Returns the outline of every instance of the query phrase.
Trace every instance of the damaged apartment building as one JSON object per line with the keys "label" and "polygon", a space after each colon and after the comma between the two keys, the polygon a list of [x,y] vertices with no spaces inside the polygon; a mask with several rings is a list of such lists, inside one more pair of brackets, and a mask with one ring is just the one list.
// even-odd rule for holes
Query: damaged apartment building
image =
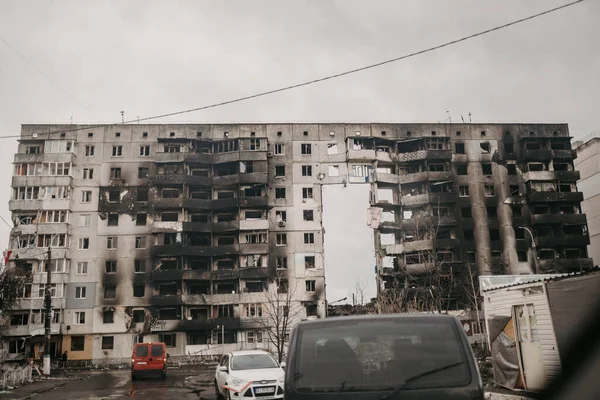
{"label": "damaged apartment building", "polygon": [[477,294],[477,274],[520,274],[570,272],[589,269],[593,266],[585,248],[589,243],[586,216],[581,211],[582,194],[576,184],[580,174],[574,167],[575,152],[571,147],[567,125],[485,124],[442,124],[438,125],[410,125],[399,127],[395,132],[381,131],[367,139],[355,139],[353,148],[349,150],[349,160],[374,159],[371,198],[370,224],[375,230],[375,241],[379,295],[401,291],[404,310],[455,310],[474,307],[472,295]]}
{"label": "damaged apartment building", "polygon": [[[469,265],[481,273],[499,270],[507,273],[558,272],[592,267],[585,248],[589,241],[576,180],[567,125],[389,124],[259,124],[207,125],[189,124],[109,125],[23,125],[15,159],[10,206],[14,222],[8,254],[9,264],[31,270],[33,283],[25,289],[21,307],[11,315],[7,332],[9,358],[38,357],[43,345],[43,301],[47,249],[52,249],[52,355],[68,351],[70,360],[95,361],[129,359],[134,342],[153,340],[166,342],[170,356],[219,354],[232,349],[269,348],[267,329],[274,313],[292,320],[325,316],[324,235],[322,224],[322,184],[371,184],[370,224],[375,230],[376,268],[379,296],[400,284],[421,290],[433,267],[443,272],[439,279],[464,272]],[[272,307],[273,295],[289,294],[290,303]],[[458,304],[462,294],[456,289],[440,300]]]}

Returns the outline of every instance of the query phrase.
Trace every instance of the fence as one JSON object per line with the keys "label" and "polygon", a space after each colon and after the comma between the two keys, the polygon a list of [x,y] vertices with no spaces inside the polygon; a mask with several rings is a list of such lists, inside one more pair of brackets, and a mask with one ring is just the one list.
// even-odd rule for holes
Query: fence
{"label": "fence", "polygon": [[4,369],[2,372],[2,377],[0,381],[1,386],[2,390],[6,390],[7,388],[12,387],[20,386],[24,384],[32,381],[32,368],[31,364],[26,366],[19,366],[5,371]]}

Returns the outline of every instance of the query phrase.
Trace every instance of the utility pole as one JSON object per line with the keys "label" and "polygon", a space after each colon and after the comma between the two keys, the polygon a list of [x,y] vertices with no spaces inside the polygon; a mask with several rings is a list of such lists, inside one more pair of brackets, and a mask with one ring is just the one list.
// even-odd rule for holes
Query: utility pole
{"label": "utility pole", "polygon": [[51,331],[51,314],[52,310],[51,289],[51,247],[48,247],[47,270],[47,281],[45,289],[45,336],[44,352],[43,361],[43,375],[50,375],[51,364],[50,355]]}

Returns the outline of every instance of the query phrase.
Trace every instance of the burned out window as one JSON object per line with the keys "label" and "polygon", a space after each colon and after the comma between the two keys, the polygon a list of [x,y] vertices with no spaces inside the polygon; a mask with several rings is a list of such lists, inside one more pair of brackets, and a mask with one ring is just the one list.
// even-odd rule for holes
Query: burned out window
{"label": "burned out window", "polygon": [[139,167],[138,170],[138,178],[141,179],[148,178],[149,176],[149,168],[145,167]]}
{"label": "burned out window", "polygon": [[517,175],[517,173],[516,164],[511,164],[513,163],[506,165],[507,169],[508,175]]}
{"label": "burned out window", "polygon": [[105,273],[110,274],[116,274],[117,270],[117,261],[115,260],[109,260],[105,262]]}
{"label": "burned out window", "polygon": [[528,171],[533,172],[537,172],[544,171],[547,169],[545,165],[543,163],[535,162],[531,162],[527,164]]}
{"label": "burned out window", "polygon": [[70,350],[73,351],[84,351],[85,343],[85,336],[71,336],[71,346]]}
{"label": "burned out window", "polygon": [[161,195],[162,193],[162,198],[166,199],[173,198],[178,198],[180,197],[180,193],[179,189],[173,188],[169,188],[167,189],[163,189]]}
{"label": "burned out window", "polygon": [[492,165],[489,163],[483,163],[482,166],[482,171],[483,175],[492,175]]}
{"label": "burned out window", "polygon": [[496,241],[500,240],[500,233],[498,229],[490,229],[489,231],[490,241]]}
{"label": "burned out window", "polygon": [[145,285],[143,284],[134,284],[133,287],[133,297],[138,298],[146,297],[145,296]]}
{"label": "burned out window", "polygon": [[467,164],[465,163],[461,164],[457,164],[457,174],[460,175],[467,175],[468,173],[468,171]]}
{"label": "burned out window", "polygon": [[145,273],[146,269],[146,260],[142,259],[135,259],[134,262],[134,273]]}
{"label": "burned out window", "polygon": [[472,212],[471,207],[462,207],[461,210],[461,214],[462,218],[472,218]]}
{"label": "burned out window", "polygon": [[114,309],[112,308],[107,308],[103,310],[103,323],[106,324],[110,324],[114,323]]}
{"label": "burned out window", "polygon": [[469,186],[467,185],[460,185],[459,188],[459,196],[462,197],[469,197]]}
{"label": "burned out window", "polygon": [[144,202],[148,201],[148,189],[146,188],[138,188],[137,191],[137,201],[140,202]]}
{"label": "burned out window", "polygon": [[121,168],[111,168],[110,171],[110,179],[121,179]]}
{"label": "burned out window", "polygon": [[104,299],[112,299],[116,298],[116,285],[112,284],[106,284],[104,287]]}
{"label": "burned out window", "polygon": [[484,193],[485,197],[494,197],[495,195],[495,189],[494,185],[484,185]]}
{"label": "burned out window", "polygon": [[490,218],[497,218],[497,207],[493,206],[488,206],[487,208],[486,206],[487,212],[487,217]]}
{"label": "burned out window", "polygon": [[455,153],[458,154],[465,154],[465,144],[463,143],[455,143]]}
{"label": "burned out window", "polygon": [[165,212],[161,213],[161,221],[166,222],[177,222],[179,217],[179,216],[178,212]]}
{"label": "burned out window", "polygon": [[285,199],[286,197],[286,188],[275,188],[275,198],[278,199]]}
{"label": "burned out window", "polygon": [[522,215],[522,207],[519,205],[510,205],[513,216],[514,217],[521,217]]}
{"label": "burned out window", "polygon": [[484,142],[480,143],[481,152],[484,154],[486,154],[490,153],[490,143],[488,142]]}
{"label": "burned out window", "polygon": [[285,175],[285,166],[283,165],[277,165],[279,166],[275,166],[275,177],[284,177]]}
{"label": "burned out window", "polygon": [[120,202],[120,190],[109,190],[108,193],[108,201],[112,203],[115,203]]}
{"label": "burned out window", "polygon": [[287,257],[277,257],[276,262],[276,268],[279,269],[287,269]]}
{"label": "burned out window", "polygon": [[145,311],[143,310],[133,310],[132,322],[135,323],[143,323],[145,320]]}
{"label": "burned out window", "polygon": [[513,143],[504,143],[504,152],[507,154],[512,154],[514,151],[514,147]]}
{"label": "burned out window", "polygon": [[256,292],[262,292],[265,290],[265,286],[263,282],[261,281],[248,281],[247,280],[246,285],[247,292],[255,293]]}
{"label": "burned out window", "polygon": [[540,249],[538,252],[539,259],[548,260],[556,259],[557,257],[556,251],[553,249]]}
{"label": "burned out window", "polygon": [[119,218],[119,214],[113,213],[112,213],[108,215],[108,219],[107,224],[109,226],[118,226]]}
{"label": "burned out window", "polygon": [[509,185],[509,189],[511,197],[512,196],[519,196],[520,194],[520,190],[519,185]]}
{"label": "burned out window", "polygon": [[147,213],[137,213],[136,216],[136,226],[145,226],[147,223]]}
{"label": "burned out window", "polygon": [[474,235],[474,231],[471,229],[465,229],[463,232],[463,234],[464,240],[468,241],[472,241],[475,239]]}
{"label": "burned out window", "polygon": [[519,263],[520,262],[526,262],[528,261],[527,252],[528,251],[522,250],[517,250],[517,255]]}
{"label": "burned out window", "polygon": [[191,214],[190,217],[190,222],[201,223],[207,223],[209,220],[209,215],[206,213],[198,213],[196,214]]}

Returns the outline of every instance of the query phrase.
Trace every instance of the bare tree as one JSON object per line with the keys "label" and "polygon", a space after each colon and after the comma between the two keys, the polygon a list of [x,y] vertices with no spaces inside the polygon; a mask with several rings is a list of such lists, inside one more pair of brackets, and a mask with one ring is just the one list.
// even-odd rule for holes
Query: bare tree
{"label": "bare tree", "polygon": [[285,353],[285,349],[290,329],[301,317],[301,313],[303,308],[300,302],[295,296],[297,287],[294,279],[289,280],[285,275],[281,274],[272,280],[271,283],[263,295],[263,311],[262,318],[258,319],[261,329],[266,333],[268,342],[274,347],[277,354],[278,362],[282,361]]}
{"label": "bare tree", "polygon": [[363,282],[360,278],[357,278],[355,285],[355,290],[353,294],[352,292],[353,305],[362,306],[368,303],[369,297],[367,290],[367,282]]}
{"label": "bare tree", "polygon": [[[5,267],[0,273],[0,319],[4,319],[8,317],[8,314],[18,306],[20,299],[24,297],[26,285],[31,282],[31,274],[27,271],[21,268],[15,267]],[[6,327],[7,324],[2,323],[0,326]]]}
{"label": "bare tree", "polygon": [[[422,211],[411,217],[412,223],[406,225],[403,235],[404,242],[417,241],[430,241],[429,246],[415,254],[408,255],[402,260],[396,259],[395,267],[396,275],[393,287],[385,291],[382,301],[385,305],[380,312],[385,312],[384,309],[399,310],[392,312],[426,311],[442,313],[448,311],[455,286],[452,262],[455,254],[453,250],[440,247],[437,240],[444,238],[440,229],[441,221],[444,216],[437,211],[435,215],[427,211]],[[400,302],[392,307],[390,301]],[[417,268],[410,266],[418,264]]]}

